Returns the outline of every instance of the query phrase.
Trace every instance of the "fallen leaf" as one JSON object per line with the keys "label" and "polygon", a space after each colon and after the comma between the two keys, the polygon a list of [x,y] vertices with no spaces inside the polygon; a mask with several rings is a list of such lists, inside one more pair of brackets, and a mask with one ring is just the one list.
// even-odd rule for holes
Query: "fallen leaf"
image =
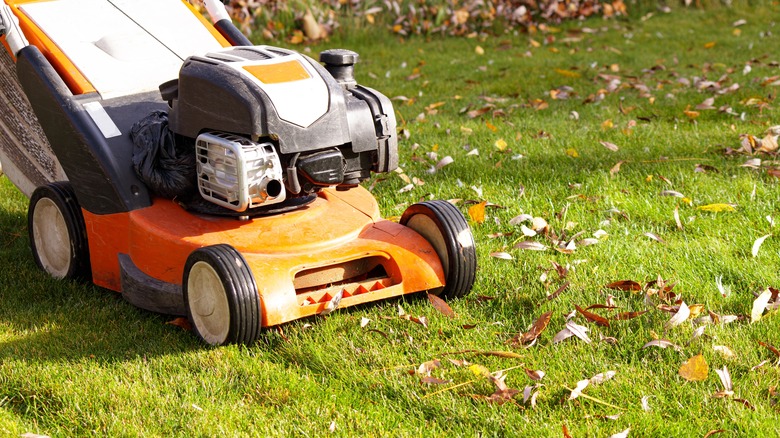
{"label": "fallen leaf", "polygon": [[683,230],[683,226],[681,220],[680,221],[679,211],[677,206],[676,205],[673,214],[673,216],[675,220],[676,225],[679,230]]}
{"label": "fallen leaf", "polygon": [[485,207],[488,202],[484,201],[469,207],[468,212],[470,217],[472,221],[476,223],[481,224],[485,222]]}
{"label": "fallen leaf", "polygon": [[603,286],[609,289],[613,289],[627,291],[642,291],[642,286],[638,282],[631,280],[621,280]]}
{"label": "fallen leaf", "polygon": [[585,379],[580,381],[579,381],[576,386],[571,392],[570,396],[568,400],[572,400],[578,398],[579,396],[585,388],[589,385],[590,381],[589,379]]}
{"label": "fallen leaf", "polygon": [[558,297],[569,285],[571,283],[567,281],[558,288],[555,292],[551,294],[546,297],[546,301],[551,301]]}
{"label": "fallen leaf", "polygon": [[505,260],[513,260],[513,256],[511,254],[504,252],[494,252],[489,255],[492,257]]}
{"label": "fallen leaf", "polygon": [[689,381],[703,381],[707,379],[709,370],[708,365],[704,357],[700,354],[689,359],[683,363],[679,370],[679,375]]}
{"label": "fallen leaf", "polygon": [[698,210],[706,211],[711,212],[732,212],[737,210],[733,205],[722,203],[715,203],[697,207]]}
{"label": "fallen leaf", "polygon": [[719,377],[724,388],[725,392],[733,392],[733,385],[731,377],[729,372],[725,366],[721,369],[717,369],[715,370]]}
{"label": "fallen leaf", "polygon": [[682,198],[686,197],[681,193],[673,190],[672,190],[665,190],[660,192],[660,196],[668,196]]}
{"label": "fallen leaf", "polygon": [[642,408],[645,412],[650,412],[651,410],[650,406],[649,405],[649,398],[652,396],[643,396],[641,400],[641,404]]}
{"label": "fallen leaf", "polygon": [[534,241],[523,241],[516,244],[514,248],[518,249],[529,250],[539,251],[543,251],[548,249],[548,247],[541,243]]}
{"label": "fallen leaf", "polygon": [[728,359],[734,359],[736,356],[732,350],[729,347],[725,346],[715,345],[714,347],[713,345],[713,350],[719,353],[723,358]]}
{"label": "fallen leaf", "polygon": [[578,72],[557,68],[554,71],[562,76],[569,78],[580,78],[581,74]]}
{"label": "fallen leaf", "polygon": [[685,302],[681,302],[678,310],[669,321],[665,324],[664,329],[672,328],[677,326],[688,320],[690,314],[690,310]]}
{"label": "fallen leaf", "polygon": [[665,349],[665,348],[670,347],[679,352],[681,352],[682,348],[678,346],[667,340],[659,339],[648,342],[642,347],[643,349],[651,347],[657,347]]}
{"label": "fallen leaf", "polygon": [[757,257],[760,248],[763,243],[767,238],[771,236],[771,234],[769,234],[761,237],[760,237],[754,241],[751,252],[753,257]]}
{"label": "fallen leaf", "polygon": [[610,438],[627,438],[630,431],[630,428],[627,428],[621,432],[611,435]]}
{"label": "fallen leaf", "polygon": [[589,329],[587,327],[579,325],[570,320],[571,321],[567,321],[565,330],[567,330],[573,335],[585,342],[587,344],[589,344],[593,341],[588,337],[586,333]]}
{"label": "fallen leaf", "polygon": [[506,150],[508,146],[507,142],[503,139],[497,139],[494,144],[496,148],[500,151],[504,151]]}
{"label": "fallen leaf", "polygon": [[540,370],[533,370],[526,368],[525,370],[526,374],[530,379],[534,381],[538,381],[542,379],[546,373],[544,371]]}
{"label": "fallen leaf", "polygon": [[708,438],[716,434],[722,433],[727,431],[724,429],[718,429],[716,430],[711,430],[705,434],[703,438]]}
{"label": "fallen leaf", "polygon": [[192,331],[192,326],[190,322],[187,318],[182,317],[178,317],[173,320],[166,322],[167,325],[171,325],[179,327],[186,331]]}
{"label": "fallen leaf", "polygon": [[575,304],[575,309],[587,319],[592,322],[596,323],[598,325],[608,327],[610,322],[605,318],[592,312],[586,310]]}
{"label": "fallen leaf", "polygon": [[777,348],[770,344],[766,343],[762,341],[758,341],[758,344],[762,346],[767,348],[777,356],[780,358],[780,350],[777,349]]}
{"label": "fallen leaf", "polygon": [[452,383],[452,380],[445,380],[441,379],[431,376],[427,376],[421,379],[421,383],[428,384],[437,385],[441,385],[445,384]]}
{"label": "fallen leaf", "polygon": [[361,328],[365,328],[371,321],[369,318],[363,317],[362,316],[360,326]]}
{"label": "fallen leaf", "polygon": [[647,233],[643,233],[643,235],[651,239],[663,244],[666,244],[666,241],[662,239],[662,238],[655,234],[654,233],[646,232]]}
{"label": "fallen leaf", "polygon": [[600,141],[600,144],[609,150],[615,152],[619,150],[619,147],[616,145],[612,143],[605,141]]}
{"label": "fallen leaf", "polygon": [[436,310],[437,310],[441,313],[449,318],[453,318],[456,316],[454,312],[448,304],[444,300],[437,296],[429,293],[427,295],[428,299]]}
{"label": "fallen leaf", "polygon": [[415,371],[416,374],[421,374],[430,375],[431,371],[437,368],[441,368],[441,362],[437,359],[435,359],[430,361],[422,363]]}
{"label": "fallen leaf", "polygon": [[768,287],[755,299],[752,306],[751,315],[751,323],[754,323],[760,320],[764,312],[769,301],[772,297],[772,292]]}
{"label": "fallen leaf", "polygon": [[567,150],[566,148],[566,155],[573,158],[577,158],[580,156],[576,149],[572,148],[568,148]]}
{"label": "fallen leaf", "polygon": [[532,325],[529,331],[518,335],[508,341],[514,345],[523,345],[535,341],[547,327],[550,321],[553,312],[549,311],[541,315]]}
{"label": "fallen leaf", "polygon": [[623,320],[630,320],[638,317],[647,313],[646,309],[645,311],[627,312],[620,313],[612,317],[614,318],[611,319],[620,321]]}
{"label": "fallen leaf", "polygon": [[610,175],[613,176],[619,172],[622,165],[625,161],[618,161],[610,170]]}
{"label": "fallen leaf", "polygon": [[601,384],[611,379],[616,375],[616,371],[608,371],[606,372],[597,374],[590,379],[590,383],[594,385]]}

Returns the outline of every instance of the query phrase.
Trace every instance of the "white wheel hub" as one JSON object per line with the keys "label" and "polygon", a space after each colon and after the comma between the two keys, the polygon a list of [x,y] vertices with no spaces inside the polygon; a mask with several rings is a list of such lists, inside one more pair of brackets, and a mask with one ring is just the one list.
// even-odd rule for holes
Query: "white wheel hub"
{"label": "white wheel hub", "polygon": [[449,256],[445,239],[441,231],[433,219],[423,214],[414,214],[405,225],[415,231],[427,240],[433,247],[441,261],[445,276],[449,274]]}
{"label": "white wheel hub", "polygon": [[44,270],[52,276],[59,279],[65,278],[71,267],[72,258],[71,245],[71,239],[66,222],[57,204],[49,198],[45,197],[38,200],[34,208],[32,222],[35,250]]}
{"label": "white wheel hub", "polygon": [[188,304],[193,322],[202,338],[211,345],[222,345],[228,337],[230,325],[230,311],[225,288],[217,272],[208,262],[198,261],[192,267],[189,274],[187,283],[188,299]]}

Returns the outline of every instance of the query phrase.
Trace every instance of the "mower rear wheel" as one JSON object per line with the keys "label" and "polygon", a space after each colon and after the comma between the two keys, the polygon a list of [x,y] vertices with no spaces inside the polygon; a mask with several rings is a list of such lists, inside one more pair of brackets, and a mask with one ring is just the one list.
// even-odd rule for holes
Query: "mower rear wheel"
{"label": "mower rear wheel", "polygon": [[38,266],[53,277],[59,279],[71,279],[86,280],[91,279],[91,273],[87,235],[82,212],[72,188],[68,182],[56,182],[39,187],[32,193],[28,211],[28,230],[33,257]]}
{"label": "mower rear wheel", "polygon": [[473,236],[464,216],[457,207],[445,201],[435,200],[418,203],[411,206],[403,213],[400,223],[414,230],[428,241],[433,247],[440,259],[445,275],[445,287],[437,294],[445,298],[458,298],[468,294],[474,283],[477,265],[476,258],[476,250]]}
{"label": "mower rear wheel", "polygon": [[221,244],[201,248],[195,251],[189,256],[184,269],[183,286],[183,293],[187,314],[198,336],[210,345],[241,344],[250,344],[258,338],[262,321],[260,298],[254,277],[243,256],[231,245]]}

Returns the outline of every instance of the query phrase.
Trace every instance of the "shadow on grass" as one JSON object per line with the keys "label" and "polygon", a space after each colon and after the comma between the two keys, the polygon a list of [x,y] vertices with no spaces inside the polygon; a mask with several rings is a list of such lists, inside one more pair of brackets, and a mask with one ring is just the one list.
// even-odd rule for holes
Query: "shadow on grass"
{"label": "shadow on grass", "polygon": [[177,327],[166,324],[172,317],[139,310],[123,300],[119,294],[92,285],[70,281],[59,281],[51,278],[35,266],[28,242],[26,216],[0,209],[0,280],[0,359],[47,361],[73,361],[84,360],[119,361],[134,358],[172,354],[201,347],[196,338]]}

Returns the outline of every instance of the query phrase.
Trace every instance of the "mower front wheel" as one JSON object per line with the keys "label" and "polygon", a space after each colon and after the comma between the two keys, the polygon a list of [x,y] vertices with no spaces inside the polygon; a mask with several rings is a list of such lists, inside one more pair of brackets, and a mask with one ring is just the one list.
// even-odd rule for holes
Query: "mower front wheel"
{"label": "mower front wheel", "polygon": [[91,280],[91,271],[87,235],[82,212],[72,188],[68,182],[56,182],[39,187],[32,193],[28,211],[28,230],[33,257],[38,266],[53,277],[59,279]]}
{"label": "mower front wheel", "polygon": [[445,201],[435,200],[414,204],[405,211],[400,219],[400,223],[414,230],[428,241],[434,248],[442,264],[445,276],[445,287],[437,294],[444,298],[459,298],[469,293],[474,283],[477,265],[476,250],[473,236],[464,216],[457,207]]}
{"label": "mower front wheel", "polygon": [[185,266],[183,280],[183,294],[187,314],[198,336],[210,345],[240,344],[250,344],[258,338],[262,321],[261,304],[256,283],[244,257],[230,245],[221,244],[198,249],[189,256]]}

